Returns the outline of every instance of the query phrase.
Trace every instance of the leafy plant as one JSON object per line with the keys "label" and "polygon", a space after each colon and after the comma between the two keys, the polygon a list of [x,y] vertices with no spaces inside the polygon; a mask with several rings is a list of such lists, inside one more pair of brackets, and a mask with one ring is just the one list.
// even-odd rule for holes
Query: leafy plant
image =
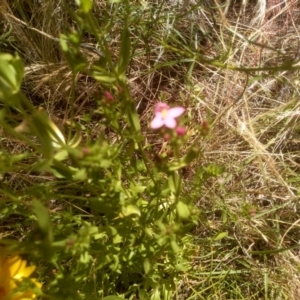
{"label": "leafy plant", "polygon": [[[126,72],[131,56],[131,38],[128,24],[131,14],[129,1],[115,4],[114,9],[124,11],[124,28],[120,35],[120,49],[117,61],[112,60],[106,38],[106,34],[98,24],[92,13],[92,3],[86,0],[78,1],[79,11],[69,11],[80,29],[61,37],[61,45],[75,78],[78,72],[86,73],[99,84],[100,94],[95,98],[96,108],[90,114],[90,118],[98,118],[98,129],[95,137],[91,138],[89,129],[82,123],[72,119],[68,122],[66,137],[42,109],[35,107],[22,92],[21,87],[24,69],[21,59],[16,55],[0,54],[0,98],[2,102],[0,123],[6,132],[24,146],[10,156],[4,147],[0,154],[2,176],[14,172],[48,177],[48,181],[25,183],[19,192],[6,181],[2,182],[3,195],[1,207],[3,224],[13,217],[24,233],[17,231],[9,238],[1,238],[4,253],[16,253],[28,254],[39,262],[39,272],[44,284],[44,296],[65,299],[91,299],[119,294],[125,297],[145,299],[170,299],[181,273],[190,269],[189,250],[186,245],[190,238],[187,234],[198,222],[199,212],[191,198],[184,195],[181,190],[181,170],[193,161],[198,155],[198,150],[193,144],[182,158],[181,149],[188,137],[185,128],[179,125],[177,117],[183,113],[183,107],[165,123],[171,126],[158,129],[157,135],[168,137],[169,148],[174,153],[162,156],[155,154],[155,148],[145,140],[136,108],[127,83]],[[103,54],[100,61],[90,65],[80,51],[82,35],[87,32],[93,35]],[[18,115],[26,124],[26,134],[13,119]],[[172,110],[163,105],[160,112],[156,114],[156,118],[162,118]],[[7,231],[15,230],[15,225],[7,224]],[[71,89],[76,90],[75,80]]]}

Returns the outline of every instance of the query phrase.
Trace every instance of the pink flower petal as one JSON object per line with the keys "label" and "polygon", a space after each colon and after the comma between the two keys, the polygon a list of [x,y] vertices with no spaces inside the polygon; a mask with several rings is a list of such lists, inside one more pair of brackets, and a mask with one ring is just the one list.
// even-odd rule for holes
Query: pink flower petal
{"label": "pink flower petal", "polygon": [[151,127],[153,129],[157,129],[161,127],[165,124],[165,122],[162,118],[160,114],[158,116],[157,114],[151,122],[150,128]]}
{"label": "pink flower petal", "polygon": [[165,126],[169,128],[175,128],[177,124],[175,119],[171,117],[169,117],[165,119],[164,122]]}
{"label": "pink flower petal", "polygon": [[169,110],[170,107],[166,104],[161,102],[160,102],[156,104],[155,109],[155,113],[160,112],[163,110]]}
{"label": "pink flower petal", "polygon": [[182,107],[173,107],[175,108],[170,108],[168,111],[168,116],[173,117],[171,118],[175,118],[178,117],[184,113],[185,109]]}

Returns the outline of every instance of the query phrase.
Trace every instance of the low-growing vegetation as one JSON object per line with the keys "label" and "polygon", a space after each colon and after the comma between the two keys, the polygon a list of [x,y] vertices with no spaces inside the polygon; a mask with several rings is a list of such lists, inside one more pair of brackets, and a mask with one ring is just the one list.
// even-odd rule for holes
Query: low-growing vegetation
{"label": "low-growing vegetation", "polygon": [[0,248],[0,299],[131,299],[152,300],[275,299],[298,300],[300,294],[299,269],[299,140],[299,82],[300,2],[295,0],[220,1],[212,0],[154,1],[104,0],[16,1],[2,0],[0,4]]}

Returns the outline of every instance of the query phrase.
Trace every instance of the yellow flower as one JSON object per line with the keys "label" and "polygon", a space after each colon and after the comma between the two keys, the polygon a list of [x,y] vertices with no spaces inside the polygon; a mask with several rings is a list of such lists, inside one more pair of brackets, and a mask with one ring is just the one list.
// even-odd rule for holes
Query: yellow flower
{"label": "yellow flower", "polygon": [[[13,292],[18,285],[24,278],[28,278],[35,270],[35,266],[27,266],[27,261],[23,260],[18,256],[10,257],[4,256],[0,256],[0,300],[4,299],[7,300],[21,300],[32,299],[37,298],[35,294],[32,290],[28,290],[20,292]],[[40,288],[41,284],[34,279],[30,279],[36,286]]]}

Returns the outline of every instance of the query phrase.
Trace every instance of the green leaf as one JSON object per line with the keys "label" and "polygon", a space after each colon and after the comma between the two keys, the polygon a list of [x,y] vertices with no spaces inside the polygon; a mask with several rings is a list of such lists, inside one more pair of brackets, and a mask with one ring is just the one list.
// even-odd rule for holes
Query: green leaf
{"label": "green leaf", "polygon": [[121,42],[120,57],[117,66],[117,75],[118,73],[120,80],[125,74],[125,72],[128,64],[130,60],[130,52],[131,47],[130,36],[128,28],[129,27],[125,25],[122,33]]}
{"label": "green leaf", "polygon": [[61,47],[64,52],[67,52],[69,48],[66,40],[67,37],[65,35],[61,35],[60,38],[60,43]]}
{"label": "green leaf", "polygon": [[112,295],[110,296],[108,296],[104,298],[101,299],[103,300],[123,300],[125,299],[118,296]]}
{"label": "green leaf", "polygon": [[74,148],[78,146],[80,144],[81,140],[82,140],[80,127],[77,125],[75,125],[76,129],[76,133],[75,134],[70,141],[69,140],[67,144],[71,147]]}
{"label": "green leaf", "polygon": [[187,266],[185,266],[181,264],[177,264],[176,266],[175,264],[175,269],[178,271],[185,272],[190,268]]}
{"label": "green leaf", "polygon": [[74,33],[67,35],[60,35],[60,41],[61,47],[70,66],[73,72],[77,72],[81,71],[86,68],[87,64],[87,62],[85,58],[81,53],[79,50],[80,44],[82,38],[79,32],[75,31]]}
{"label": "green leaf", "polygon": [[172,193],[176,193],[176,187],[174,177],[172,173],[169,177],[168,175],[168,185],[169,189]]}
{"label": "green leaf", "polygon": [[55,148],[59,148],[66,143],[65,140],[64,136],[60,130],[50,119],[51,118],[45,118],[46,126],[49,128],[47,129],[52,142],[53,147]]}
{"label": "green leaf", "polygon": [[217,241],[222,239],[228,236],[228,232],[223,232],[219,233],[215,238],[214,236],[213,241]]}
{"label": "green leaf", "polygon": [[161,300],[160,292],[159,289],[156,289],[151,296],[151,298],[149,299],[154,300]]}
{"label": "green leaf", "polygon": [[73,175],[73,179],[76,180],[82,181],[86,179],[87,178],[87,174],[85,169],[81,169],[79,170]]}
{"label": "green leaf", "polygon": [[79,259],[82,264],[86,264],[90,262],[92,259],[92,257],[87,251],[85,252],[80,255],[80,259]]}
{"label": "green leaf", "polygon": [[183,219],[187,219],[190,215],[190,210],[188,206],[188,205],[181,201],[180,200],[177,204],[177,210],[179,217]]}
{"label": "green leaf", "polygon": [[171,242],[171,246],[174,252],[177,253],[180,251],[180,248],[176,242],[177,241],[172,240]]}
{"label": "green leaf", "polygon": [[33,211],[35,214],[37,218],[38,223],[40,228],[43,232],[48,232],[51,226],[50,219],[48,211],[39,201],[35,200],[34,200],[32,204],[33,206]]}
{"label": "green leaf", "polygon": [[67,151],[63,149],[64,150],[61,150],[54,155],[54,159],[58,161],[62,161],[68,158],[68,153]]}
{"label": "green leaf", "polygon": [[98,81],[102,83],[114,83],[116,80],[117,79],[113,77],[108,75],[104,75],[98,72],[93,72],[93,77]]}
{"label": "green leaf", "polygon": [[198,147],[192,146],[188,151],[187,155],[186,155],[183,159],[186,165],[187,165],[192,162],[192,161],[198,157],[199,157],[199,151],[200,151]]}
{"label": "green leaf", "polygon": [[51,223],[49,214],[48,210],[39,202],[40,201],[34,200],[32,204],[33,206],[33,211],[37,218],[38,225],[40,230],[43,234],[44,241],[48,243],[47,244],[52,242],[53,240],[53,236]]}
{"label": "green leaf", "polygon": [[59,178],[61,178],[72,179],[73,175],[77,170],[78,169],[73,168],[63,164],[64,163],[58,162],[60,161],[53,160],[53,165],[51,166],[51,170],[54,175]]}
{"label": "green leaf", "polygon": [[147,187],[145,186],[134,185],[133,183],[130,183],[130,189],[133,194],[136,195],[144,192]]}
{"label": "green leaf", "polygon": [[50,136],[44,121],[45,119],[38,113],[34,114],[33,115],[31,121],[31,127],[33,131],[38,137],[41,143],[43,153],[47,158],[51,158],[53,154],[53,150],[52,143]]}
{"label": "green leaf", "polygon": [[76,2],[76,3],[84,13],[88,13],[91,9],[92,8],[92,4],[93,4],[91,0],[75,0]]}
{"label": "green leaf", "polygon": [[139,132],[141,128],[140,123],[139,117],[135,110],[136,109],[132,107],[131,111],[129,112],[130,116],[129,117],[131,118],[133,127],[135,132]]}
{"label": "green leaf", "polygon": [[46,157],[52,157],[53,153],[53,148],[59,148],[65,144],[65,139],[63,135],[57,126],[52,122],[44,110],[40,110],[34,112],[31,117],[31,127],[33,131],[39,138],[42,146],[43,152]]}
{"label": "green leaf", "polygon": [[29,155],[29,153],[27,152],[25,152],[21,154],[13,155],[11,157],[11,162],[13,163],[18,162],[28,157]]}
{"label": "green leaf", "polygon": [[116,244],[120,244],[123,240],[122,235],[121,237],[118,233],[113,239],[113,243]]}
{"label": "green leaf", "polygon": [[24,65],[22,61],[17,54],[15,57],[9,54],[0,54],[0,99],[7,100],[4,98],[12,96],[19,92],[24,73]]}
{"label": "green leaf", "polygon": [[136,205],[128,205],[128,206],[123,208],[122,210],[122,214],[125,216],[128,216],[134,214],[140,216],[141,216],[141,213],[139,209]]}
{"label": "green leaf", "polygon": [[138,292],[139,294],[139,299],[142,300],[150,300],[150,298],[147,293],[144,289],[140,288]]}
{"label": "green leaf", "polygon": [[199,149],[196,147],[191,147],[186,155],[177,162],[170,163],[168,167],[169,171],[175,171],[183,168],[190,164],[193,160],[199,156]]}
{"label": "green leaf", "polygon": [[143,263],[144,268],[145,272],[145,274],[148,274],[151,268],[151,266],[150,262],[148,258],[146,258]]}

